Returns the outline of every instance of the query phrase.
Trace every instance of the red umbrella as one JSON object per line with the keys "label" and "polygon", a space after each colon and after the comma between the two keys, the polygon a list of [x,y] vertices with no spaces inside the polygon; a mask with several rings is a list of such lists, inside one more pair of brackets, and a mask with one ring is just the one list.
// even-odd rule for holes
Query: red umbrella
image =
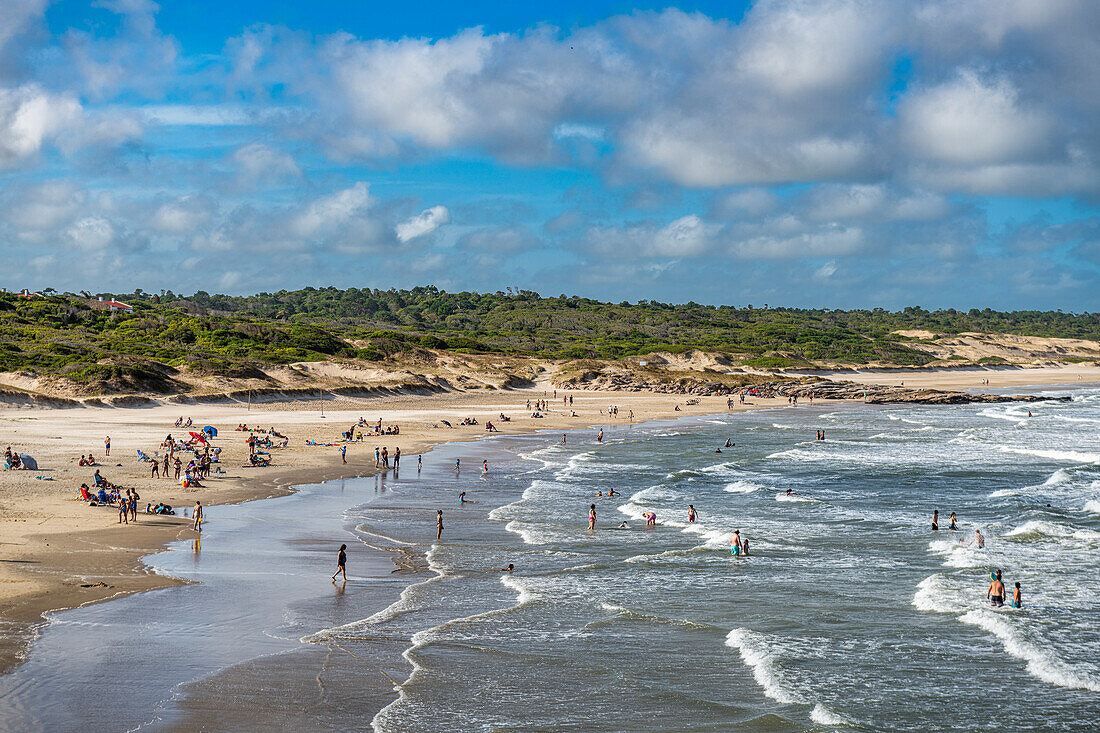
{"label": "red umbrella", "polygon": [[206,442],[206,438],[202,433],[194,432],[190,432],[191,437],[193,441],[204,443]]}

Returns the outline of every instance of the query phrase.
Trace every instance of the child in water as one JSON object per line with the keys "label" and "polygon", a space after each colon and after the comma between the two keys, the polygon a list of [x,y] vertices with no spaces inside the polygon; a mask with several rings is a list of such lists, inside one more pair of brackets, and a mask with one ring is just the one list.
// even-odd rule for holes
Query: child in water
{"label": "child in water", "polygon": [[1010,606],[1018,609],[1022,607],[1022,595],[1020,583],[1017,581],[1014,585],[1013,597]]}

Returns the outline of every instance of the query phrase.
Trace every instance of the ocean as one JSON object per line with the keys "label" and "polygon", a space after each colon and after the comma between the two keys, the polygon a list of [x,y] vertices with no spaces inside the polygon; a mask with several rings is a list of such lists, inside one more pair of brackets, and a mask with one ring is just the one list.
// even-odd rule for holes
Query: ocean
{"label": "ocean", "polygon": [[[1100,388],[1046,389],[1044,396],[1072,395],[1072,401],[948,406],[815,406],[721,414],[710,417],[607,427],[602,445],[590,430],[512,438],[443,446],[428,454],[420,474],[408,457],[399,477],[357,479],[309,487],[294,496],[213,510],[201,550],[186,542],[146,560],[157,570],[200,582],[57,614],[22,668],[0,681],[0,728],[57,728],[85,710],[86,730],[166,730],[251,728],[401,731],[540,731],[1093,730],[1100,715],[1100,442]],[[1023,608],[992,608],[984,595],[993,570],[1022,588]],[[339,542],[349,543],[349,587],[340,592],[328,578]],[[97,706],[87,688],[98,678],[126,691]],[[728,545],[734,529],[751,543],[750,557],[732,557]],[[436,509],[444,509],[443,540],[435,541]],[[586,529],[589,505],[596,505],[597,529]],[[390,574],[392,556],[414,570]],[[969,543],[977,529],[986,537],[984,550]],[[656,526],[645,529],[645,512],[656,512]],[[940,511],[940,531],[930,528],[933,509]],[[959,531],[948,530],[950,513],[958,515]]]}

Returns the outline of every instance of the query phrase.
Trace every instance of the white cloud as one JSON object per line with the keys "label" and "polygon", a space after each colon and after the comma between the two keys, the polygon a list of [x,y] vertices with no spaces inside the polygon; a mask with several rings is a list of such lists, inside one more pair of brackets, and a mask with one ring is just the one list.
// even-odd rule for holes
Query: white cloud
{"label": "white cloud", "polygon": [[451,219],[449,210],[444,206],[436,205],[397,225],[395,231],[398,240],[404,243],[416,238],[429,234],[444,225],[450,223]]}
{"label": "white cloud", "polygon": [[72,245],[84,250],[104,250],[114,244],[116,239],[115,227],[106,219],[96,216],[88,216],[76,222],[66,230],[66,237]]}
{"label": "white cloud", "polygon": [[189,232],[206,223],[211,219],[214,207],[213,202],[203,196],[191,196],[181,197],[173,201],[161,205],[154,213],[150,223],[153,229],[161,232],[178,234]]}
{"label": "white cloud", "polygon": [[36,85],[26,85],[14,88],[0,88],[0,168],[10,166],[39,152],[45,142],[56,137],[62,130],[75,123],[81,115],[81,105],[73,96],[51,93]]}
{"label": "white cloud", "polygon": [[1050,139],[1052,121],[1042,112],[1028,108],[1021,103],[1017,89],[1005,78],[984,79],[974,72],[966,69],[953,79],[937,86],[919,90],[907,96],[898,111],[902,142],[912,147],[918,158],[925,156],[931,160],[949,163],[986,165],[1021,161],[1043,152]]}
{"label": "white cloud", "polygon": [[303,174],[292,156],[287,153],[273,149],[261,143],[251,143],[235,150],[229,158],[239,172],[238,181],[245,184],[265,183],[269,184],[290,178],[300,178]]}
{"label": "white cloud", "polygon": [[350,188],[317,198],[307,206],[305,210],[292,217],[290,224],[292,232],[298,236],[308,238],[323,230],[331,231],[364,214],[372,205],[368,184],[359,181]]}

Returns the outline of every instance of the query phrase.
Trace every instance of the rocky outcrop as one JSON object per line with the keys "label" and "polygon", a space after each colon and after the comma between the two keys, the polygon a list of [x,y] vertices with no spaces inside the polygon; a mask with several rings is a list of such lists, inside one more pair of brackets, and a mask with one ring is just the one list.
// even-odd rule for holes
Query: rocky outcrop
{"label": "rocky outcrop", "polygon": [[803,381],[773,382],[736,389],[733,394],[752,394],[764,397],[789,397],[846,400],[858,400],[871,404],[911,403],[916,404],[955,404],[1021,402],[1035,402],[1053,399],[1068,401],[1070,397],[1054,398],[1031,395],[1000,395],[873,385],[867,385],[823,380],[810,383]]}

